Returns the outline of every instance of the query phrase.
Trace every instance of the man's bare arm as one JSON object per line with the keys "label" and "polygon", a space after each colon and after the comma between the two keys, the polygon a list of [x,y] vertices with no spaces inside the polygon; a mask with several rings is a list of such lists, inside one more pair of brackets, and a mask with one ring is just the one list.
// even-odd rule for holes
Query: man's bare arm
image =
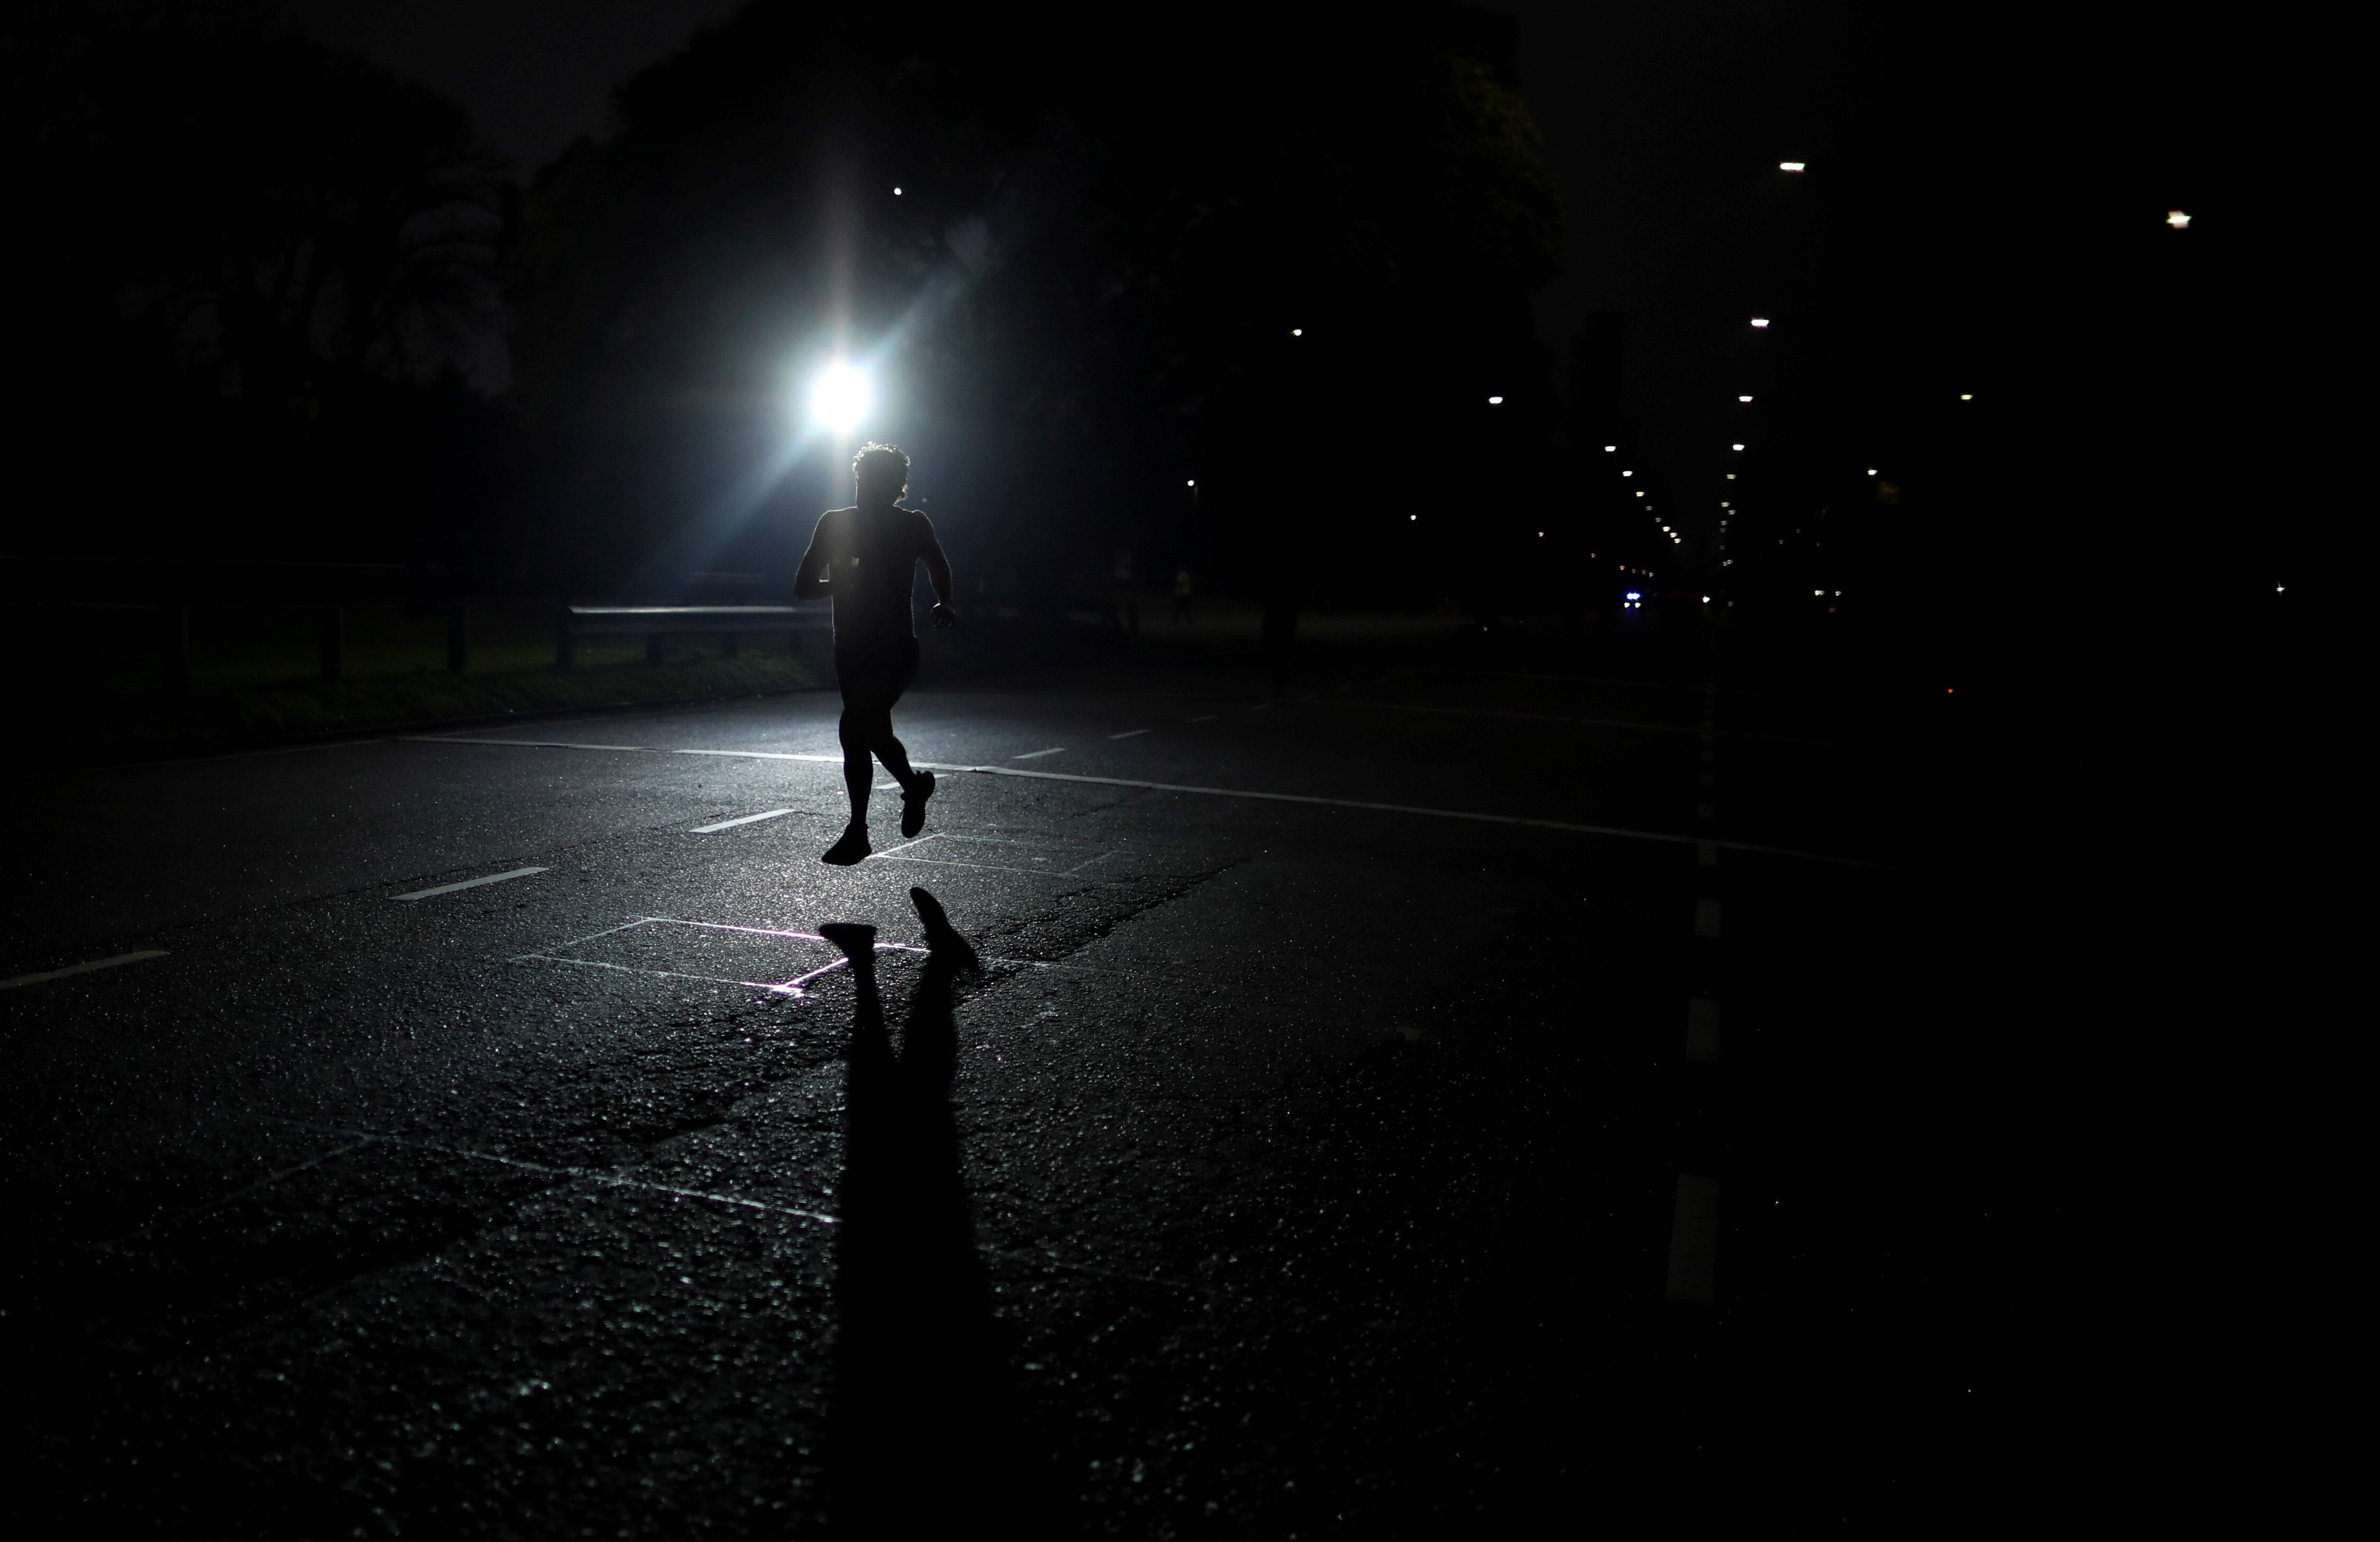
{"label": "man's bare arm", "polygon": [[957,618],[953,603],[953,586],[950,565],[938,540],[930,540],[922,557],[929,581],[938,601],[932,613],[934,625],[942,627],[954,625]]}
{"label": "man's bare arm", "polygon": [[825,597],[830,593],[830,583],[821,570],[827,565],[824,552],[825,521],[822,517],[797,569],[793,585],[795,597],[799,600],[813,600]]}

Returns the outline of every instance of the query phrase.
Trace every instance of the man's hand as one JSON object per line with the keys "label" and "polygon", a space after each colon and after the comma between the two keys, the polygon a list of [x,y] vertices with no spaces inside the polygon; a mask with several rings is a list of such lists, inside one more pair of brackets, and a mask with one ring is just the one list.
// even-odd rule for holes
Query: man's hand
{"label": "man's hand", "polygon": [[955,611],[948,602],[937,602],[931,610],[932,623],[937,628],[947,629],[956,625],[959,619]]}

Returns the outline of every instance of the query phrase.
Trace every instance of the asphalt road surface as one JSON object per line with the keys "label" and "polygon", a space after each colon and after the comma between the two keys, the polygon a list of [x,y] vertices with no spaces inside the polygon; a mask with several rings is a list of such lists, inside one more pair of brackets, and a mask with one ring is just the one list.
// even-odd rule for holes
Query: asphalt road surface
{"label": "asphalt road surface", "polygon": [[[330,744],[280,752],[17,778],[7,806],[0,1047],[16,1240],[6,1285],[18,1536],[151,1529],[176,1536],[736,1536],[967,1528],[1146,1536],[1462,1535],[1524,1521],[1867,1520],[1921,1505],[1996,1391],[1973,1344],[1914,1326],[1946,1312],[1940,1244],[1972,1247],[1990,1200],[1938,1160],[1963,1106],[1918,1041],[1946,1031],[1929,1002],[1919,759],[1907,722],[1846,728],[1804,702],[1700,685],[1349,666],[1271,697],[1245,671],[1080,669],[915,693],[896,716],[913,758],[941,773],[926,835],[901,842],[897,792],[877,794],[874,858],[847,870],[818,862],[844,817],[831,694]],[[929,978],[909,890],[934,894],[979,955],[978,971]],[[836,921],[880,928],[880,1017],[819,929]]]}

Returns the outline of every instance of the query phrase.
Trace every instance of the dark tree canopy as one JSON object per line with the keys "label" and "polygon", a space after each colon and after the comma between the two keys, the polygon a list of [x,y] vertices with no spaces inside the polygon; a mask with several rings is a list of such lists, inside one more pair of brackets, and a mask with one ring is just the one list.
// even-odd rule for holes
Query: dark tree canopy
{"label": "dark tree canopy", "polygon": [[[1420,552],[1408,515],[1460,502],[1475,529],[1525,493],[1532,452],[1552,418],[1550,368],[1534,345],[1525,297],[1559,262],[1557,200],[1510,67],[1510,23],[1443,5],[1385,6],[1342,18],[1276,7],[1208,7],[1163,34],[1077,30],[983,7],[918,6],[849,20],[843,11],[763,0],[620,90],[618,132],[575,147],[539,176],[510,273],[520,406],[552,455],[555,534],[573,545],[586,582],[654,550],[703,561],[746,516],[751,476],[786,440],[793,382],[839,348],[876,359],[897,406],[887,424],[921,451],[921,488],[956,550],[990,559],[994,587],[1049,588],[1123,543],[1171,562],[1212,528],[1223,536],[1213,560],[1252,580],[1318,540],[1347,571],[1409,565]],[[827,492],[822,454],[783,494],[813,512]]]}
{"label": "dark tree canopy", "polygon": [[[439,393],[501,354],[500,263],[509,184],[458,108],[431,92],[303,40],[256,6],[66,4],[18,6],[0,40],[0,86],[21,218],[5,261],[24,317],[36,401],[19,428],[80,507],[107,509],[112,538],[282,555],[385,554],[421,513],[418,449]],[[78,528],[53,524],[49,532],[72,546]]]}

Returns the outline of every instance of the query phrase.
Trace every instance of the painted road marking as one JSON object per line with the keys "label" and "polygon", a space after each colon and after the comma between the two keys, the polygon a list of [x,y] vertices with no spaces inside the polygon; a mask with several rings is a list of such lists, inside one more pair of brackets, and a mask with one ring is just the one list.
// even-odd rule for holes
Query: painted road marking
{"label": "painted road marking", "polygon": [[1037,759],[1058,753],[1063,752],[1064,747],[1054,747],[1032,752],[1028,752],[1012,757],[1011,759],[1020,760]]}
{"label": "painted road marking", "polygon": [[[1710,844],[1713,848],[1884,870],[1898,870],[1893,864],[1731,840],[1706,842],[1694,835],[1415,806],[1242,789],[1158,783],[1141,780],[1044,771],[1008,766],[912,761],[918,770],[1056,781],[1197,795],[1272,801],[1490,823],[1584,834],[1697,845]],[[841,765],[841,755],[712,749],[677,749],[667,753],[783,760]]]}
{"label": "painted road marking", "polygon": [[1687,1058],[1691,1063],[1718,1064],[1720,1058],[1720,1004],[1715,1000],[1704,997],[1693,997],[1689,1002],[1686,1042]]}
{"label": "painted road marking", "polygon": [[391,897],[394,902],[409,902],[539,874],[550,869],[545,867],[528,867],[455,883],[430,888]]}
{"label": "painted road marking", "polygon": [[1107,735],[1111,740],[1121,740],[1146,734],[1150,731],[1145,728],[1141,728]]}
{"label": "painted road marking", "polygon": [[1718,1200],[1718,1182],[1706,1176],[1683,1173],[1678,1175],[1666,1293],[1669,1300],[1708,1305],[1715,1304]]}
{"label": "painted road marking", "polygon": [[485,737],[410,735],[405,737],[411,742],[501,746],[514,747],[540,747],[629,752],[643,752],[650,747],[572,742],[504,739]]}
{"label": "painted road marking", "polygon": [[709,833],[782,817],[792,812],[790,808],[777,808],[759,813],[726,820],[693,829],[689,833]]}
{"label": "painted road marking", "polygon": [[1720,936],[1720,905],[1718,900],[1711,898],[1700,898],[1695,901],[1694,922],[1694,935],[1701,938],[1717,938]]}
{"label": "painted road marking", "polygon": [[1185,720],[1190,722],[1201,722],[1217,721],[1219,714],[1210,713],[1193,717]]}
{"label": "painted road marking", "polygon": [[1718,864],[1718,843],[1707,840],[1696,840],[1698,865],[1705,868],[1716,868]]}
{"label": "painted road marking", "polygon": [[[1701,733],[1706,745],[1714,741],[1714,726],[1707,717],[1696,727],[1641,722],[1488,709],[1330,699],[1321,699],[1318,705],[1428,714],[1491,718],[1666,734]],[[1829,741],[1729,729],[1722,736],[1835,748]]]}
{"label": "painted road marking", "polygon": [[285,1122],[298,1127],[354,1137],[358,1144],[373,1143],[439,1153],[540,1174],[558,1176],[614,1187],[646,1191],[789,1216],[826,1225],[838,1224],[835,1215],[775,1205],[735,1195],[669,1185],[626,1177],[612,1171],[572,1166],[541,1164],[518,1158],[433,1143],[404,1139],[370,1131],[355,1131],[307,1124],[291,1119]]}
{"label": "painted road marking", "polygon": [[168,955],[164,950],[141,950],[80,964],[55,970],[26,975],[0,981],[0,990],[9,990]]}

